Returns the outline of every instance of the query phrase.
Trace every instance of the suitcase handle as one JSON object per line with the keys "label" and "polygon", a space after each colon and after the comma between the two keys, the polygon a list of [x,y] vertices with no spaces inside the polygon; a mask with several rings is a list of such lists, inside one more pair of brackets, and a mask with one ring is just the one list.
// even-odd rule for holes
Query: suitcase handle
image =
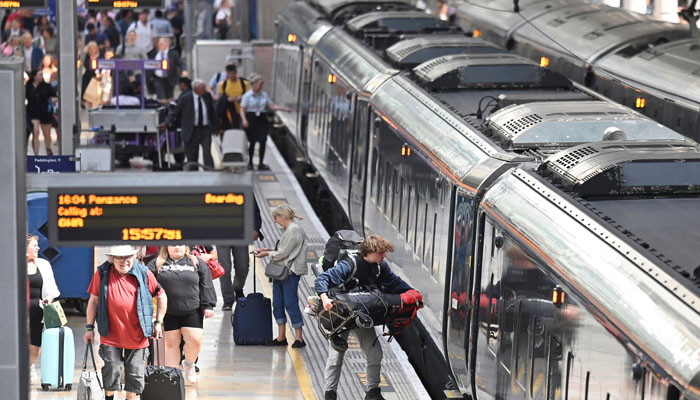
{"label": "suitcase handle", "polygon": [[94,352],[92,346],[92,341],[90,338],[87,343],[84,359],[83,368],[83,372],[86,371],[87,367],[88,357],[88,352],[94,369],[96,373],[95,375],[97,379],[99,385],[101,389],[104,389],[99,377],[99,373],[98,373],[94,356]]}

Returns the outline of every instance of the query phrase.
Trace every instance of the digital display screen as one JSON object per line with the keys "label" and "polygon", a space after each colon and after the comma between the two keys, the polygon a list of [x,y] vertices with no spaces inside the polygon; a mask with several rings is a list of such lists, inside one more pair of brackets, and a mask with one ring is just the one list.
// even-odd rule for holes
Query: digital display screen
{"label": "digital display screen", "polygon": [[252,232],[252,228],[245,229],[245,215],[244,211],[249,194],[238,191],[212,191],[205,188],[186,187],[171,189],[151,188],[133,188],[49,188],[49,238],[52,246],[84,246],[130,244],[158,244],[179,243],[202,244],[241,244]]}
{"label": "digital display screen", "polygon": [[12,0],[14,1],[6,0],[0,0],[0,8],[47,8],[47,0]]}
{"label": "digital display screen", "polygon": [[158,8],[164,8],[164,4],[163,0],[94,0],[87,0],[86,5],[87,8]]}

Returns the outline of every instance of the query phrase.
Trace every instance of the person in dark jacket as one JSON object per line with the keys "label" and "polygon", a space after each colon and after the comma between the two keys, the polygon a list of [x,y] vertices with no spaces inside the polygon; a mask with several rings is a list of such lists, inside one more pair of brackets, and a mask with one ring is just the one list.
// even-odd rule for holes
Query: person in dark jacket
{"label": "person in dark jacket", "polygon": [[[245,297],[243,290],[248,274],[250,265],[249,260],[248,245],[232,246],[217,245],[217,249],[219,257],[219,261],[226,272],[220,279],[221,290],[223,299],[222,311],[231,311],[234,303],[238,298]],[[253,239],[262,241],[264,238],[260,230],[262,223],[261,213],[257,203],[254,198],[254,226]],[[232,268],[234,273],[232,282]],[[233,256],[233,266],[232,260],[231,256]]]}
{"label": "person in dark jacket", "polygon": [[[400,294],[412,289],[406,282],[392,272],[388,264],[384,259],[387,252],[393,251],[393,244],[387,240],[377,235],[370,235],[360,244],[359,254],[351,260],[340,261],[336,265],[317,277],[315,281],[315,288],[321,299],[325,310],[330,310],[333,306],[333,300],[328,296],[329,289],[340,286],[352,277],[357,279],[358,286],[367,289],[375,289],[387,294]],[[377,335],[373,327],[368,329],[358,327],[354,331],[367,360],[366,373],[368,391],[364,400],[372,400],[383,399],[379,386],[381,362],[383,355],[380,344],[376,339]],[[337,400],[337,388],[340,377],[344,356],[344,352],[339,352],[329,345],[329,354],[325,369],[325,400]],[[344,339],[348,340],[346,332]]]}
{"label": "person in dark jacket", "polygon": [[53,115],[49,108],[50,102],[57,96],[53,87],[44,81],[44,76],[37,70],[32,70],[29,74],[29,78],[25,86],[25,93],[27,102],[26,113],[28,124],[31,124],[32,130],[32,147],[35,155],[39,155],[39,150],[40,142],[39,135],[40,129],[43,134],[47,156],[52,154],[51,124]]}
{"label": "person in dark jacket", "polygon": [[208,167],[213,167],[213,160],[211,152],[211,137],[212,133],[217,131],[217,123],[213,103],[213,98],[206,90],[206,86],[204,82],[200,80],[195,80],[192,85],[193,91],[179,98],[176,106],[168,115],[161,127],[164,128],[175,121],[180,121],[181,132],[183,141],[188,162],[198,162],[199,146],[202,147],[204,165]]}
{"label": "person in dark jacket", "polygon": [[[148,338],[154,336],[158,338],[162,337],[162,324],[167,307],[167,296],[152,273],[134,258],[136,252],[130,245],[112,246],[107,254],[109,260],[97,268],[88,289],[90,296],[86,311],[87,323],[84,338],[85,344],[95,339],[94,331],[96,322],[100,337],[99,355],[105,363],[101,370],[106,400],[113,400],[115,391],[121,390],[120,377],[123,368],[125,375],[124,390],[128,400],[135,399],[143,391],[145,384],[145,360],[148,356]],[[157,297],[157,308],[156,321],[152,322],[154,311],[152,297]]]}
{"label": "person in dark jacket", "polygon": [[216,296],[209,268],[205,262],[189,253],[189,247],[182,245],[161,247],[158,257],[148,264],[148,268],[156,277],[159,283],[164,289],[170,300],[163,322],[165,341],[165,365],[173,367],[179,367],[181,358],[180,342],[184,339],[185,343],[184,350],[185,358],[182,362],[185,377],[189,383],[196,383],[197,376],[194,364],[198,357],[201,349],[203,337],[203,319],[212,317],[214,307],[216,303]]}

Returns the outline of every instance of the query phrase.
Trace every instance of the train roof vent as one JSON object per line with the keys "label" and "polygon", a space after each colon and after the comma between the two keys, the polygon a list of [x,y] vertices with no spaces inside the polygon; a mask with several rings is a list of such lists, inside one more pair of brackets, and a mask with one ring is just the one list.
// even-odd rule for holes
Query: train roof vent
{"label": "train roof vent", "polygon": [[311,4],[330,16],[341,9],[350,6],[381,6],[390,3],[397,3],[409,5],[411,3],[407,0],[394,0],[390,1],[382,0],[310,0]]}
{"label": "train roof vent", "polygon": [[566,78],[525,58],[509,54],[461,54],[440,57],[440,58],[428,61],[415,67],[413,71],[424,86],[431,90],[484,89],[527,88],[570,88],[571,84]]}
{"label": "train roof vent", "polygon": [[658,140],[656,141],[606,141],[580,145],[558,153],[548,158],[540,167],[540,173],[563,185],[565,189],[574,192],[583,197],[640,196],[700,193],[700,147],[691,141]]}
{"label": "train roof vent", "polygon": [[455,29],[448,22],[420,11],[390,11],[386,12],[371,12],[355,17],[346,23],[346,28],[352,32],[361,33],[377,33],[381,32],[388,33],[412,33],[438,31],[451,31]]}
{"label": "train roof vent", "polygon": [[601,101],[579,100],[580,101],[537,102],[508,106],[490,115],[487,120],[487,125],[491,133],[514,150],[532,148],[555,148],[570,147],[584,143],[601,141],[605,130],[612,127],[625,132],[628,140],[684,140],[681,135],[624,106]]}
{"label": "train roof vent", "polygon": [[462,54],[504,53],[504,50],[494,45],[482,40],[461,35],[433,35],[410,38],[399,41],[386,50],[386,55],[393,63],[398,64],[403,67],[414,67],[429,60],[447,55]]}

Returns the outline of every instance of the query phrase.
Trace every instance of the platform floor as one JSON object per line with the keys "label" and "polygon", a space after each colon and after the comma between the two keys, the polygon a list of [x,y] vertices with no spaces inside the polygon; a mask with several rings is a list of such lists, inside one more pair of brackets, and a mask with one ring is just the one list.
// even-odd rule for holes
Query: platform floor
{"label": "platform floor", "polygon": [[[323,399],[323,373],[328,345],[316,326],[316,318],[305,315],[304,335],[307,345],[304,349],[280,348],[257,346],[236,346],[233,342],[230,311],[225,312],[220,309],[222,302],[219,283],[215,282],[219,301],[213,318],[204,321],[204,343],[198,364],[200,371],[198,384],[187,387],[187,400],[210,399]],[[257,242],[255,247],[272,247],[283,231],[272,220],[270,210],[281,204],[289,204],[305,219],[300,223],[307,233],[308,263],[317,260],[328,235],[305,198],[299,185],[272,142],[268,140],[266,161],[272,171],[256,171],[256,196],[263,215],[263,232],[266,238],[263,243]],[[382,370],[382,393],[386,399],[425,399],[429,398],[403,352],[393,340],[390,344],[384,337],[379,339],[384,351]],[[349,349],[346,354],[338,395],[341,400],[360,399],[364,398],[364,357],[357,342],[351,339]],[[69,325],[73,329],[76,340],[76,366],[73,392],[52,391],[43,392],[38,384],[31,385],[31,399],[74,399],[86,347],[82,340],[85,322],[84,317],[69,314]],[[256,265],[256,289],[271,298],[271,284],[264,276],[264,266],[259,260]],[[306,296],[313,292],[313,275],[307,275],[300,281],[300,306],[304,305]],[[253,275],[251,270],[244,291],[249,294],[253,289]],[[292,332],[288,328],[287,337],[293,338]],[[123,391],[115,398],[124,399]],[[278,330],[273,324],[273,335]]]}

